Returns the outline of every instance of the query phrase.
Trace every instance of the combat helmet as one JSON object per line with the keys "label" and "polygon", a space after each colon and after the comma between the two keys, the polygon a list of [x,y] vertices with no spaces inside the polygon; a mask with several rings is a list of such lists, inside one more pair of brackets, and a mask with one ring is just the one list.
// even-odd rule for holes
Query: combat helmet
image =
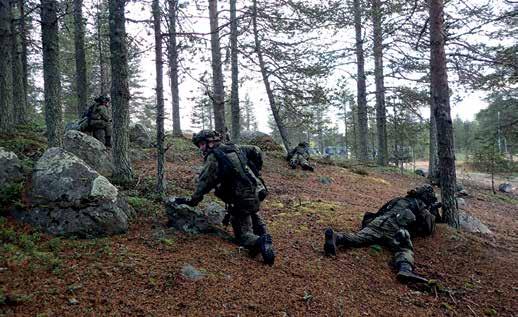
{"label": "combat helmet", "polygon": [[436,202],[437,202],[437,198],[431,185],[425,184],[426,185],[419,186],[414,189],[410,190],[407,194],[409,197],[413,197],[418,198],[424,201],[427,205],[431,205]]}
{"label": "combat helmet", "polygon": [[192,143],[196,146],[198,146],[199,142],[204,141],[208,142],[211,141],[221,141],[221,137],[219,133],[217,131],[209,130],[201,130],[200,132],[193,134],[192,139]]}
{"label": "combat helmet", "polygon": [[101,103],[110,102],[110,98],[104,95],[101,95],[94,99],[95,102],[101,104]]}

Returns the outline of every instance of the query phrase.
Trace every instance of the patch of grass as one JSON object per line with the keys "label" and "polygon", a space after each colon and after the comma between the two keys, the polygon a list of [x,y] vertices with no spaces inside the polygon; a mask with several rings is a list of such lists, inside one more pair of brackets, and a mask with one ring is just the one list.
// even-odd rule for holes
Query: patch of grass
{"label": "patch of grass", "polygon": [[32,167],[34,163],[43,153],[47,148],[47,144],[45,138],[42,137],[33,132],[22,133],[18,133],[6,135],[0,135],[0,147],[4,148],[8,151],[14,152],[23,163],[28,167]]}
{"label": "patch of grass", "polygon": [[130,196],[126,199],[128,199],[128,203],[136,210],[137,214],[148,215],[150,215],[155,214],[158,208],[155,203],[151,200],[150,199],[138,196]]}

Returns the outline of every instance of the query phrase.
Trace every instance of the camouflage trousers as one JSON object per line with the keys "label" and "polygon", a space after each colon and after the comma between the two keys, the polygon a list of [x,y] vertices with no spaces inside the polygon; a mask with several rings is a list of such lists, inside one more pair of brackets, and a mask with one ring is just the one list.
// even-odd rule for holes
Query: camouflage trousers
{"label": "camouflage trousers", "polygon": [[299,154],[295,154],[290,160],[289,163],[290,167],[294,169],[299,165],[301,166],[303,170],[307,170],[311,169],[311,166],[306,158],[304,158],[304,156]]}
{"label": "camouflage trousers", "polygon": [[257,246],[257,239],[262,235],[266,233],[266,225],[263,219],[258,213],[258,208],[254,210],[243,210],[242,208],[234,207],[230,207],[229,211],[231,215],[231,223],[236,239],[240,245],[248,249],[255,249]]}
{"label": "camouflage trousers", "polygon": [[80,124],[80,131],[85,132],[92,132],[93,137],[100,141],[100,142],[104,144],[111,143],[112,130],[112,126],[111,122],[107,122],[103,120],[90,120],[88,123],[88,120],[82,120]]}
{"label": "camouflage trousers", "polygon": [[399,263],[406,262],[413,267],[414,265],[413,246],[408,231],[400,226],[397,222],[393,214],[388,214],[390,215],[381,216],[374,219],[371,222],[358,232],[354,233],[343,233],[337,234],[336,243],[338,245],[349,247],[361,247],[376,244],[388,246],[394,254],[393,259],[393,265],[397,268]]}

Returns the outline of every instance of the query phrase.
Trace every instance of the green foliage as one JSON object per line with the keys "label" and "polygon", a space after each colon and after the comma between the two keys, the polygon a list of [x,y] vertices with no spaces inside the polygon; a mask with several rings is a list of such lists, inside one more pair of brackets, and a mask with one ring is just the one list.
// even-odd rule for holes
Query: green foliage
{"label": "green foliage", "polygon": [[7,206],[11,206],[14,204],[21,204],[21,194],[23,190],[24,184],[24,182],[20,182],[16,183],[12,183],[4,185],[0,190],[0,206],[6,207]]}
{"label": "green foliage", "polygon": [[128,202],[137,212],[137,213],[141,214],[149,213],[152,208],[153,210],[153,203],[149,200],[148,199],[136,196],[131,196],[129,197],[128,198]]}

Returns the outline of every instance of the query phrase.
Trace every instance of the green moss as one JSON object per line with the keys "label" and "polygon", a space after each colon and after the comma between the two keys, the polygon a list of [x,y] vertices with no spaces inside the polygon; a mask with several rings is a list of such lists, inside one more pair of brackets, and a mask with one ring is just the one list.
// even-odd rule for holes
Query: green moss
{"label": "green moss", "polygon": [[21,194],[23,190],[24,184],[23,180],[22,182],[12,183],[7,184],[1,188],[0,189],[0,206],[4,206],[21,205]]}

